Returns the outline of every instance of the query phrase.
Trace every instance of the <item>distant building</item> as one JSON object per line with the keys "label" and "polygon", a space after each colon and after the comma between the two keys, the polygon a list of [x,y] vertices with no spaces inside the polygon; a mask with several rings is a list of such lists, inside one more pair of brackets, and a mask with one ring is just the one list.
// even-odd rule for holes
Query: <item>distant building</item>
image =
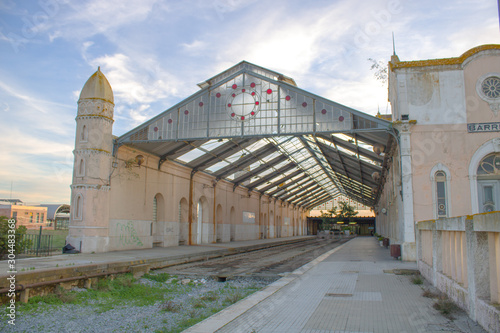
{"label": "distant building", "polygon": [[0,200],[0,216],[6,216],[17,221],[17,226],[23,225],[28,228],[36,228],[40,226],[47,226],[47,207],[35,206],[27,206],[23,205],[21,201],[16,199],[18,201],[12,201]]}
{"label": "distant building", "polygon": [[70,212],[70,206],[66,204],[40,204],[40,207],[47,207],[47,220],[50,226],[52,226],[56,229],[64,230],[68,229],[69,224]]}
{"label": "distant building", "polygon": [[0,204],[8,204],[21,205],[24,203],[19,199],[0,199]]}

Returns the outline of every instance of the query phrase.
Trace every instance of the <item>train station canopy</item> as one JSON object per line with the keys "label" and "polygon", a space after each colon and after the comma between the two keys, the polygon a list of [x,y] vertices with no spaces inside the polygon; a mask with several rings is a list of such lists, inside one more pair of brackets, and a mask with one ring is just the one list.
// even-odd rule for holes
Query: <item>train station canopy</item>
{"label": "train station canopy", "polygon": [[200,90],[181,102],[118,138],[115,146],[128,145],[160,157],[158,168],[168,159],[191,168],[195,172],[203,172],[213,175],[217,180],[224,179],[234,184],[234,188],[240,186],[305,209],[309,209],[342,195],[371,207],[376,205],[381,188],[384,151],[389,151],[393,144],[391,123],[384,120],[347,107],[298,88],[294,79],[244,61],[199,84]]}

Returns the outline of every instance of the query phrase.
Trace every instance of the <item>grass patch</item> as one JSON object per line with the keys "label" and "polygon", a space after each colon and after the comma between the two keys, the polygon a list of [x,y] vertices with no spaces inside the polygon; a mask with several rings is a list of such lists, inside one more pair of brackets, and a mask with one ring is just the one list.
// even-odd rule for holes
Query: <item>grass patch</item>
{"label": "grass patch", "polygon": [[167,301],[166,301],[162,304],[160,306],[161,311],[172,312],[178,312],[181,310],[181,306],[178,304],[170,300],[169,300]]}
{"label": "grass patch", "polygon": [[[66,242],[66,238],[68,234],[69,230],[58,230],[42,229],[42,235],[52,235],[52,248],[57,248],[61,249],[61,254],[62,252],[62,248],[65,246]],[[26,234],[33,234],[38,235],[39,233],[39,229],[28,229]]]}
{"label": "grass patch", "polygon": [[161,273],[159,274],[146,274],[142,277],[153,281],[154,281],[162,283],[166,282],[167,280],[171,278],[171,276],[167,273]]}
{"label": "grass patch", "polygon": [[44,308],[48,305],[55,306],[60,306],[67,303],[88,305],[92,304],[95,308],[96,313],[102,313],[120,306],[143,306],[152,305],[159,301],[163,301],[167,293],[176,291],[175,289],[150,287],[142,284],[137,284],[131,273],[117,276],[113,281],[109,278],[99,280],[95,287],[84,292],[76,292],[60,290],[56,289],[56,293],[48,295],[31,297],[27,304],[20,304],[19,310],[30,312]]}
{"label": "grass patch", "polygon": [[423,291],[422,295],[423,297],[432,298],[438,298],[439,296],[439,294],[435,293],[428,289],[427,289]]}
{"label": "grass patch", "polygon": [[412,283],[418,285],[422,285],[423,283],[423,279],[420,275],[416,275],[411,278]]}
{"label": "grass patch", "polygon": [[449,319],[453,319],[453,318],[452,314],[460,309],[458,307],[454,302],[445,297],[440,299],[435,303],[434,302],[433,308],[439,311],[441,314]]}
{"label": "grass patch", "polygon": [[211,302],[215,301],[219,299],[219,295],[215,292],[211,291],[212,292],[208,292],[200,297],[200,300],[204,301]]}

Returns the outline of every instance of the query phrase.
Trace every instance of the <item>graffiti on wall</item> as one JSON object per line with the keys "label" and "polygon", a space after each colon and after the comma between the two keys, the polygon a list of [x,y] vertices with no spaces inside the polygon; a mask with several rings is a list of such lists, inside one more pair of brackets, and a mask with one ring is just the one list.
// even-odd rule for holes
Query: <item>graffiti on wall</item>
{"label": "graffiti on wall", "polygon": [[120,237],[118,237],[120,245],[132,245],[143,246],[143,244],[138,235],[136,231],[132,222],[128,221],[127,223],[117,223],[116,228],[116,234]]}

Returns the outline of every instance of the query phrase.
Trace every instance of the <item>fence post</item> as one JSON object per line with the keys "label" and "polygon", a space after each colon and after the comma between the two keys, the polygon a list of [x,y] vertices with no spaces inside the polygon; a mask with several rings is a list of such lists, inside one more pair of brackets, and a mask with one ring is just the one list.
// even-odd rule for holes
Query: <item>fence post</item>
{"label": "fence post", "polygon": [[38,239],[36,252],[36,256],[38,257],[40,246],[41,239],[42,233],[42,226],[40,226],[39,236]]}

